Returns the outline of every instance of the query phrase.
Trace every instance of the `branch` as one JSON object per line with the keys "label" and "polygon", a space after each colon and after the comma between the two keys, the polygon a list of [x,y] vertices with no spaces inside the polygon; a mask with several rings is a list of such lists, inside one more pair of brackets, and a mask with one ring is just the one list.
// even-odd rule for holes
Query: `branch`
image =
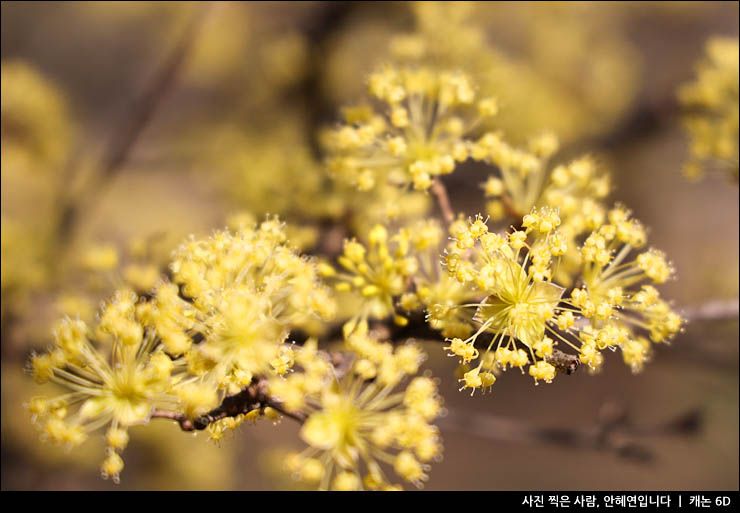
{"label": "branch", "polygon": [[[598,421],[591,427],[574,429],[538,426],[524,421],[483,414],[448,410],[448,414],[437,422],[442,431],[455,432],[503,442],[520,442],[549,445],[573,449],[597,450],[615,454],[620,457],[640,462],[650,461],[655,457],[650,449],[633,440],[638,437],[661,436],[690,436],[696,434],[703,427],[703,417],[700,410],[692,409],[659,424],[634,427],[625,409],[613,404],[606,404],[600,413]],[[182,430],[188,432],[205,429],[212,423],[221,419],[271,407],[283,415],[300,423],[306,422],[307,414],[287,411],[280,403],[268,396],[265,380],[259,380],[237,394],[227,397],[220,406],[195,419],[189,419],[180,413],[156,410],[150,417],[176,421]]]}
{"label": "branch", "polygon": [[229,417],[234,417],[257,410],[263,410],[269,406],[283,415],[300,423],[304,422],[307,416],[303,413],[291,412],[285,409],[280,402],[269,396],[267,392],[267,383],[265,379],[260,379],[234,395],[226,397],[220,405],[204,415],[191,419],[181,413],[158,410],[152,411],[151,418],[169,419],[177,422],[183,431],[205,430],[211,423]]}
{"label": "branch", "polygon": [[683,316],[690,321],[710,321],[738,319],[740,312],[740,303],[738,298],[727,300],[713,300],[697,306],[683,309]]}
{"label": "branch", "polygon": [[85,186],[81,194],[68,194],[63,197],[56,234],[59,242],[72,238],[77,227],[80,213],[90,207],[81,204],[99,195],[93,193],[111,181],[120,171],[128,159],[133,148],[165,98],[172,90],[187,61],[199,33],[211,9],[211,5],[207,3],[198,6],[181,37],[160,65],[141,94],[127,110],[128,116],[114,131],[105,150],[96,173]]}
{"label": "branch", "polygon": [[439,425],[442,430],[481,437],[486,439],[503,442],[520,442],[542,444],[570,449],[579,449],[594,450],[612,453],[622,458],[644,463],[654,459],[654,454],[648,447],[635,441],[636,437],[661,436],[692,436],[699,432],[703,425],[703,417],[700,409],[691,409],[664,422],[647,426],[634,426],[624,408],[613,404],[606,404],[600,413],[599,418],[593,426],[585,428],[563,428],[539,426],[523,421],[476,413],[455,411],[440,420]]}
{"label": "branch", "polygon": [[335,113],[335,108],[331,99],[327,96],[324,81],[327,70],[326,58],[327,46],[331,44],[334,36],[342,29],[353,14],[363,4],[356,2],[329,2],[322,5],[304,32],[312,53],[309,58],[309,68],[303,80],[298,84],[296,93],[304,102],[306,128],[309,139],[309,145],[315,157],[320,158],[322,152],[319,137],[319,130],[322,125],[333,117]]}
{"label": "branch", "polygon": [[[408,323],[404,326],[390,325],[383,324],[372,327],[379,331],[382,338],[386,338],[392,341],[411,339],[422,340],[439,343],[447,343],[437,331],[433,330],[426,321],[423,315],[417,314],[408,316]],[[578,355],[566,353],[555,348],[552,355],[546,360],[554,366],[559,373],[569,375],[573,374],[580,367],[580,360]],[[341,335],[341,326],[339,334]]]}
{"label": "branch", "polygon": [[455,215],[445,186],[439,178],[435,178],[430,189],[435,198],[444,220],[447,225],[451,224],[454,221]]}

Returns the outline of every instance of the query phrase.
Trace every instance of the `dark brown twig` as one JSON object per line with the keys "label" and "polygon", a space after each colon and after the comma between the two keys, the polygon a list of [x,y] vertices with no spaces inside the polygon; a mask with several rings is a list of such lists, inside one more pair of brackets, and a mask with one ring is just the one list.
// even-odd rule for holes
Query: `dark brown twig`
{"label": "dark brown twig", "polygon": [[324,82],[327,67],[325,55],[328,50],[327,46],[332,43],[332,38],[344,27],[345,23],[358,8],[362,7],[362,3],[356,2],[327,2],[317,10],[317,15],[310,20],[310,24],[304,32],[311,49],[308,72],[297,88],[297,94],[305,101],[306,121],[306,127],[309,139],[309,145],[315,157],[320,158],[322,152],[319,140],[319,132],[322,125],[332,118],[335,111],[335,107],[325,91]]}
{"label": "dark brown twig", "polygon": [[267,391],[267,384],[265,380],[258,380],[235,395],[226,397],[220,405],[202,416],[191,419],[183,414],[160,410],[156,410],[152,413],[151,418],[169,419],[177,422],[183,431],[204,430],[212,423],[225,418],[232,417],[258,410],[263,410],[269,407],[277,411],[281,414],[300,423],[305,421],[306,415],[300,412],[292,412],[285,409],[280,402],[270,397]]}
{"label": "dark brown twig", "polygon": [[[391,322],[373,323],[371,327],[379,337],[394,342],[399,342],[411,339],[446,344],[445,339],[427,323],[423,314],[415,313],[407,316],[407,324],[400,326]],[[573,374],[580,366],[579,356],[555,349],[548,360],[556,369],[560,373],[568,375]],[[326,340],[342,339],[342,324],[335,324],[322,338]],[[291,339],[300,344],[307,338],[305,334],[295,332],[291,334]]]}

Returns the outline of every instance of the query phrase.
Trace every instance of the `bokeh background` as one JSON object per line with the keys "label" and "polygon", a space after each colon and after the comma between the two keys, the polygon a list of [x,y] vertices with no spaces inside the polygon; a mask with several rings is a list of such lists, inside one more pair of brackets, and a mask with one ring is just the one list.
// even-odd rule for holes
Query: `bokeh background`
{"label": "bokeh background", "polygon": [[[2,148],[3,279],[2,316],[2,489],[110,489],[117,486],[98,477],[102,439],[70,453],[40,443],[22,404],[36,389],[22,368],[31,351],[45,347],[52,321],[65,311],[105,297],[122,278],[116,272],[90,278],[98,260],[88,258],[92,248],[118,247],[124,262],[135,262],[142,241],[153,241],[147,258],[164,261],[173,244],[188,234],[206,234],[235,216],[278,213],[304,227],[307,245],[328,219],[294,207],[296,196],[309,197],[321,170],[316,157],[316,130],[334,119],[341,105],[362,97],[365,73],[404,51],[404,33],[425,33],[502,100],[500,127],[515,141],[549,127],[563,139],[562,158],[589,151],[611,169],[616,187],[612,199],[627,203],[650,229],[651,242],[671,255],[679,276],[664,291],[680,309],[738,298],[738,185],[719,173],[693,184],[679,173],[688,153],[675,96],[677,87],[691,78],[709,36],[738,36],[738,2],[527,3],[489,2],[450,6],[400,2],[215,2],[208,5],[196,2],[2,2],[3,133]],[[734,318],[692,322],[670,347],[662,347],[641,375],[614,361],[598,377],[582,372],[535,389],[526,375],[500,381],[491,395],[472,397],[457,392],[452,360],[430,344],[428,365],[440,379],[449,413],[441,423],[445,446],[445,459],[434,467],[426,489],[738,489],[738,318]],[[133,431],[120,489],[282,489],[294,487],[278,470],[282,450],[300,446],[296,426],[287,421],[244,426],[218,446],[165,422]],[[471,166],[446,179],[455,207],[473,215],[483,207],[479,186],[487,174]],[[133,117],[141,126],[115,166],[108,160],[125,138]],[[626,416],[604,443],[583,443],[622,413]],[[144,118],[136,120],[137,98],[152,92],[157,99]]]}

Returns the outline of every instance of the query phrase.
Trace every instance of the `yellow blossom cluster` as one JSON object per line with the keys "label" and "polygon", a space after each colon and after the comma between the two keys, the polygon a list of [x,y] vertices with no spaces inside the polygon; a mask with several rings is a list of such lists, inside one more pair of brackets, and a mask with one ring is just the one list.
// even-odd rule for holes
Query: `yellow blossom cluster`
{"label": "yellow blossom cluster", "polygon": [[245,228],[238,232],[220,231],[207,239],[191,240],[183,244],[175,253],[172,265],[172,281],[163,282],[156,290],[154,299],[147,306],[146,322],[157,331],[167,351],[174,355],[184,355],[191,373],[201,377],[204,385],[214,383],[227,394],[233,394],[252,381],[254,375],[272,372],[285,373],[292,364],[292,354],[284,344],[291,329],[307,325],[315,319],[333,317],[335,306],[328,289],[319,284],[316,266],[313,261],[297,254],[287,243],[283,226],[279,221],[272,219],[251,228]]}
{"label": "yellow blossom cluster", "polygon": [[17,310],[21,305],[26,303],[28,292],[42,282],[45,275],[45,270],[41,264],[41,254],[43,249],[34,233],[30,233],[24,228],[23,224],[3,214],[0,220],[0,247],[2,263],[0,270],[0,285],[3,296],[2,306],[0,312],[4,320],[6,312],[12,308]]}
{"label": "yellow blossom cluster", "polygon": [[[155,235],[145,238],[133,238],[122,248],[110,243],[97,243],[84,246],[81,250],[79,258],[71,271],[82,271],[74,276],[83,283],[89,291],[108,290],[112,284],[122,285],[131,289],[140,294],[149,294],[158,285],[163,268],[166,266],[168,254],[166,250],[167,246],[161,236]],[[72,310],[63,312],[69,315],[78,315],[77,311]]]}
{"label": "yellow blossom cluster", "polygon": [[[461,283],[443,269],[439,256],[443,246],[443,230],[435,220],[426,220],[410,227],[413,245],[419,264],[419,271],[412,281],[412,287],[399,298],[398,307],[406,312],[424,311],[428,325],[446,337],[467,336],[472,332],[469,322],[456,306],[478,298],[478,291],[466,284]],[[456,233],[466,224],[463,218],[459,218],[449,227],[449,233]]]}
{"label": "yellow blossom cluster", "polygon": [[384,225],[376,225],[370,229],[367,245],[352,239],[345,241],[344,252],[338,257],[339,271],[328,264],[321,264],[320,271],[323,276],[333,281],[338,291],[352,293],[361,300],[361,306],[346,323],[344,328],[346,333],[351,333],[359,323],[372,319],[384,319],[392,315],[395,323],[402,326],[408,324],[408,314],[425,312],[430,326],[448,336],[455,336],[469,331],[469,326],[453,306],[476,297],[476,292],[469,287],[454,280],[441,267],[439,257],[444,231],[435,219],[419,220],[390,234]]}
{"label": "yellow blossom cluster", "polygon": [[352,183],[360,190],[372,190],[377,184],[388,183],[401,186],[412,186],[417,190],[428,190],[436,177],[453,172],[458,164],[469,157],[469,138],[483,120],[493,117],[498,109],[496,100],[492,98],[478,98],[470,77],[460,72],[449,72],[428,68],[399,68],[387,67],[371,75],[368,82],[370,95],[380,104],[377,108],[367,105],[344,109],[344,124],[325,133],[323,139],[329,155],[327,164],[331,173]]}
{"label": "yellow blossom cluster", "polygon": [[551,134],[544,134],[531,140],[526,150],[517,149],[495,136],[482,138],[474,147],[473,151],[480,159],[495,165],[501,176],[491,176],[482,186],[485,196],[491,200],[488,204],[488,210],[494,221],[507,215],[522,216],[536,206],[544,206],[558,208],[564,221],[572,219],[573,229],[582,231],[584,227],[591,225],[594,217],[603,216],[603,207],[599,204],[611,191],[609,175],[599,167],[593,157],[583,156],[568,163],[549,168],[548,161],[558,147],[557,139]]}
{"label": "yellow blossom cluster", "polygon": [[[624,361],[635,371],[639,371],[650,355],[652,343],[666,342],[680,330],[683,321],[660,296],[653,284],[663,283],[672,276],[673,270],[662,252],[652,249],[640,252],[630,261],[629,254],[647,244],[645,230],[622,206],[610,210],[603,222],[596,226],[580,247],[582,262],[578,286],[569,292],[552,278],[559,261],[567,249],[565,240],[557,231],[560,221],[557,211],[544,207],[524,216],[522,229],[500,234],[491,232],[480,217],[470,221],[466,229],[460,231],[445,257],[448,272],[459,281],[476,287],[483,298],[479,303],[459,305],[460,310],[474,309],[468,317],[477,331],[466,338],[451,338],[447,350],[464,364],[473,366],[462,378],[463,388],[477,389],[490,387],[495,382],[497,372],[511,367],[526,368],[535,381],[551,382],[555,375],[555,367],[550,360],[556,345],[574,350],[581,361],[595,371],[603,364],[602,350],[620,348]],[[482,339],[486,334],[491,336],[485,343]]]}
{"label": "yellow blossom cluster", "polygon": [[738,175],[738,72],[739,46],[737,38],[715,37],[708,41],[706,47],[706,58],[698,65],[695,80],[682,86],[679,90],[679,98],[685,110],[684,124],[690,139],[690,159],[684,167],[684,174],[691,179],[699,179],[706,169],[713,166],[728,173],[737,181]]}
{"label": "yellow blossom cluster", "polygon": [[437,428],[431,422],[443,411],[435,381],[426,375],[417,376],[424,355],[417,345],[409,343],[394,348],[390,343],[381,341],[367,331],[367,323],[362,323],[344,342],[348,352],[343,355],[351,359],[349,368],[341,375],[326,364],[317,364],[315,348],[309,347],[307,356],[301,356],[301,350],[297,350],[300,369],[284,378],[273,378],[271,390],[275,397],[293,408],[299,407],[309,413],[299,435],[308,446],[303,452],[290,455],[286,464],[296,478],[325,490],[393,490],[401,487],[392,484],[383,467],[389,467],[403,480],[419,486],[426,480],[430,462],[440,457],[442,448]]}
{"label": "yellow blossom cluster", "polygon": [[[291,118],[286,120],[271,120],[270,127],[257,133],[246,132],[240,127],[198,134],[198,157],[207,163],[208,177],[231,200],[233,211],[228,224],[234,229],[243,225],[249,225],[268,214],[277,215],[287,222],[286,231],[291,243],[303,250],[315,249],[321,242],[319,238],[321,227],[329,223],[344,222],[353,234],[364,234],[376,223],[404,223],[425,217],[431,205],[430,199],[426,193],[405,191],[391,184],[379,183],[370,191],[358,191],[353,183],[329,177],[322,162],[314,156],[304,133],[297,131],[304,126]],[[287,145],[292,151],[285,151]]]}
{"label": "yellow blossom cluster", "polygon": [[[419,270],[419,261],[415,254],[417,249],[425,244],[425,238],[430,234],[403,228],[391,236],[385,226],[377,224],[369,231],[367,245],[355,240],[345,240],[342,254],[338,258],[338,262],[342,269],[338,271],[329,264],[322,265],[320,271],[323,276],[336,282],[335,287],[338,291],[357,291],[363,298],[362,308],[352,319],[353,325],[370,317],[382,319],[394,313],[396,300],[409,288],[410,280]],[[399,324],[405,324],[406,318],[396,314],[395,321]]]}
{"label": "yellow blossom cluster", "polygon": [[144,328],[140,320],[140,304],[135,293],[128,291],[120,291],[103,308],[95,325],[90,326],[82,321],[68,318],[61,321],[55,330],[53,347],[46,353],[33,356],[31,360],[31,372],[38,383],[54,382],[64,388],[67,393],[54,397],[33,397],[27,406],[44,439],[52,443],[72,447],[82,444],[91,432],[106,427],[107,455],[101,468],[104,477],[110,477],[117,481],[124,464],[119,453],[128,445],[128,427],[147,422],[154,408],[178,409],[178,403],[175,388],[182,380],[182,366],[173,361],[166,353],[153,332]]}
{"label": "yellow blossom cluster", "polygon": [[530,142],[531,150],[518,148],[505,141],[500,133],[489,133],[480,138],[472,145],[471,154],[476,160],[484,161],[497,166],[501,177],[491,177],[483,186],[486,197],[493,198],[488,207],[494,219],[499,219],[508,214],[519,217],[530,210],[538,200],[546,183],[547,173],[547,160],[558,150],[559,140],[552,134],[544,134]]}
{"label": "yellow blossom cluster", "polygon": [[0,109],[2,128],[0,139],[2,146],[1,172],[3,196],[2,201],[2,274],[0,282],[3,300],[0,309],[4,320],[7,312],[20,313],[27,307],[30,293],[37,290],[50,279],[50,261],[57,256],[52,256],[53,227],[56,220],[55,200],[61,186],[72,187],[69,182],[62,183],[61,168],[69,156],[75,129],[70,119],[68,106],[63,91],[40,70],[28,62],[13,59],[3,61],[0,70],[2,99]]}
{"label": "yellow blossom cluster", "polygon": [[[60,170],[54,168],[62,163],[69,149],[72,132],[65,98],[57,88],[42,74],[32,66],[22,61],[3,61],[1,77],[2,88],[3,152],[10,151],[14,166],[19,164],[15,157],[21,158],[21,152],[24,159],[34,159],[43,166],[35,166],[34,170],[42,172],[47,169],[52,172]],[[14,147],[5,147],[12,142]]]}
{"label": "yellow blossom cluster", "polygon": [[[92,325],[80,319],[65,318],[56,329],[54,345],[48,352],[32,356],[30,370],[38,383],[52,382],[66,389],[66,393],[54,398],[35,397],[27,405],[45,440],[72,447],[81,444],[91,432],[107,426],[108,452],[102,467],[103,476],[117,479],[124,466],[120,453],[127,444],[129,426],[148,423],[154,409],[191,419],[204,415],[225,398],[253,382],[253,377],[288,374],[295,360],[290,344],[285,344],[289,331],[304,327],[314,319],[330,319],[335,307],[329,290],[319,283],[315,262],[297,254],[286,242],[283,224],[271,219],[235,233],[222,231],[205,240],[189,239],[174,253],[170,280],[161,279],[157,287],[142,297],[130,289],[119,290],[103,307]],[[117,252],[104,246],[84,253],[87,266],[100,270],[117,265]],[[235,427],[256,414],[222,420],[211,428],[212,437],[219,438],[227,428]],[[277,413],[261,407],[259,413],[271,419]]]}
{"label": "yellow blossom cluster", "polygon": [[576,240],[603,222],[607,208],[603,202],[611,191],[610,176],[591,156],[583,156],[566,163],[552,167],[548,165],[548,160],[558,147],[558,140],[551,134],[544,134],[530,140],[527,150],[514,148],[499,137],[485,138],[478,142],[473,151],[479,158],[496,166],[500,176],[490,176],[482,185],[484,195],[488,198],[487,211],[493,220],[508,218],[520,219],[534,207],[557,209],[560,219],[559,234],[566,240],[568,249],[556,271],[558,279],[565,285],[569,285],[580,263]]}
{"label": "yellow blossom cluster", "polygon": [[[495,94],[503,107],[495,124],[519,143],[542,129],[553,129],[568,143],[583,137],[608,132],[629,108],[637,92],[639,57],[619,21],[623,14],[616,7],[580,5],[576,10],[564,4],[454,2],[415,2],[408,4],[413,16],[414,30],[391,38],[390,53],[398,61],[418,64],[423,63],[460,68],[471,74],[484,94]],[[591,56],[598,55],[598,66],[589,66],[582,48],[588,48]],[[344,59],[345,68],[354,65]]]}
{"label": "yellow blossom cluster", "polygon": [[[609,177],[591,156],[552,165],[561,142],[547,131],[517,146],[491,127],[499,109],[496,98],[481,94],[471,75],[489,87],[508,76],[513,67],[485,72],[503,58],[470,58],[471,76],[448,64],[475,47],[486,48],[482,26],[463,34],[460,30],[471,9],[451,20],[447,32],[437,31],[451,6],[432,3],[418,7],[419,34],[393,39],[394,52],[405,65],[377,70],[367,81],[371,103],[344,109],[342,123],[322,133],[326,170],[315,159],[305,134],[279,129],[224,158],[221,184],[245,212],[230,217],[231,228],[204,238],[190,237],[173,252],[167,273],[151,262],[144,242],[124,268],[115,246],[82,246],[79,267],[125,284],[97,313],[67,317],[55,328],[53,348],[31,358],[30,370],[36,381],[64,387],[63,395],[32,397],[27,406],[44,440],[69,447],[80,445],[93,431],[104,430],[107,449],[101,469],[103,476],[118,481],[131,428],[159,417],[177,421],[183,430],[204,429],[217,443],[238,426],[264,418],[277,422],[282,414],[301,422],[300,437],[308,447],[285,460],[292,477],[324,490],[395,490],[399,479],[420,487],[428,478],[430,463],[441,458],[442,444],[435,421],[444,411],[435,380],[420,370],[426,356],[417,342],[389,340],[390,320],[410,331],[421,318],[445,340],[445,350],[464,366],[460,390],[487,390],[510,367],[528,374],[537,383],[555,380],[561,350],[596,373],[603,365],[605,350],[616,351],[635,373],[651,358],[654,344],[670,342],[685,322],[655,288],[673,277],[675,271],[663,252],[647,247],[646,229],[622,205],[608,209],[604,202],[611,189]],[[695,166],[711,158],[731,163],[737,176],[737,85],[736,42],[713,42],[697,81],[682,90],[682,102],[704,112],[688,120]],[[440,179],[471,159],[496,169],[483,185],[489,218],[458,216],[440,199],[446,226],[428,217],[430,187],[442,199]],[[299,253],[297,247],[324,250],[318,227],[341,220],[348,230],[331,241],[333,259],[346,235],[336,266]],[[288,38],[273,54],[302,60],[305,40]],[[274,84],[292,85],[302,74],[277,65]],[[301,224],[292,228],[271,217],[258,224],[253,219],[274,211]],[[493,232],[487,221],[514,220],[510,231]],[[230,408],[245,391],[256,397],[242,408]],[[3,258],[18,238],[3,236]],[[3,267],[3,292],[16,285]],[[81,313],[84,308],[70,295],[65,306]],[[225,139],[230,143],[249,139],[237,130]],[[319,347],[321,343],[341,342],[337,353]],[[538,47],[543,62],[558,54]],[[579,67],[581,52],[573,52],[571,67]],[[3,104],[3,123],[15,115]],[[437,56],[445,67],[426,65]],[[575,47],[591,37],[573,37]],[[36,152],[56,154],[52,145]]]}

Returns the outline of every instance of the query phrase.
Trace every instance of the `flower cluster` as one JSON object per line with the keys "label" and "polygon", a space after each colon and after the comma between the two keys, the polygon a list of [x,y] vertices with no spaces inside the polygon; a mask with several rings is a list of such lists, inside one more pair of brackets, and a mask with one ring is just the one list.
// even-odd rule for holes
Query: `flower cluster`
{"label": "flower cluster", "polygon": [[233,233],[226,231],[218,232],[208,239],[187,241],[175,253],[172,268],[172,282],[164,282],[157,288],[154,300],[147,305],[147,323],[155,329],[169,353],[184,356],[192,373],[201,377],[204,383],[216,383],[225,393],[232,394],[251,382],[255,375],[273,372],[284,373],[291,366],[292,357],[284,345],[290,330],[299,327],[309,328],[314,321],[333,316],[335,306],[327,288],[320,285],[315,264],[311,260],[296,254],[287,243],[282,224],[276,220],[268,220],[256,227]]}
{"label": "flower cluster", "polygon": [[586,217],[593,208],[592,204],[606,197],[610,191],[609,176],[600,169],[592,157],[585,156],[552,168],[547,163],[559,148],[559,140],[551,133],[544,133],[530,140],[526,150],[507,143],[499,134],[487,134],[474,143],[471,152],[474,158],[495,165],[499,171],[499,176],[491,176],[482,186],[486,197],[490,199],[488,206],[489,214],[496,220],[508,215],[520,217],[536,206],[548,206],[560,209],[563,218],[574,216],[585,210]]}
{"label": "flower cluster", "polygon": [[453,306],[474,298],[478,294],[473,289],[452,279],[441,267],[439,257],[444,232],[436,220],[422,220],[389,234],[386,226],[376,225],[370,230],[367,245],[352,239],[345,241],[343,253],[338,259],[339,270],[327,264],[322,264],[320,273],[335,282],[335,288],[341,292],[350,292],[361,298],[361,305],[345,325],[345,332],[351,333],[357,325],[370,319],[385,319],[392,315],[395,323],[402,326],[408,324],[408,314],[426,312],[430,326],[448,336],[455,336],[469,331],[469,326]]}
{"label": "flower cluster", "polygon": [[69,187],[73,185],[64,180],[63,174],[58,172],[70,154],[75,132],[65,95],[52,80],[32,65],[22,60],[3,60],[0,67],[1,97],[0,105],[2,158],[0,162],[2,189],[14,193],[3,196],[2,205],[2,270],[0,280],[3,300],[0,309],[3,320],[8,312],[18,315],[28,308],[30,293],[39,290],[52,279],[50,261],[54,261],[52,242],[57,212],[56,202],[62,186]]}
{"label": "flower cluster", "polygon": [[[535,209],[523,219],[523,229],[504,234],[492,233],[479,216],[457,235],[454,248],[445,255],[448,272],[458,280],[476,287],[484,299],[476,304],[459,305],[460,309],[475,308],[469,318],[477,330],[467,338],[453,338],[446,349],[464,364],[478,363],[463,377],[463,387],[474,389],[490,387],[496,379],[496,373],[509,367],[526,368],[535,381],[551,382],[555,375],[556,368],[549,360],[556,345],[567,346],[577,353],[581,362],[597,371],[603,364],[603,349],[621,349],[624,361],[635,371],[639,371],[650,355],[651,343],[666,342],[681,329],[682,320],[661,297],[653,285],[665,282],[674,272],[663,253],[653,249],[641,252],[632,260],[627,259],[630,253],[646,244],[645,229],[622,206],[611,209],[603,222],[595,228],[580,247],[582,262],[579,286],[569,292],[552,279],[559,260],[567,249],[566,241],[557,231],[560,221],[557,212],[548,208]],[[484,334],[492,335],[486,343],[481,340]]]}
{"label": "flower cluster", "polygon": [[[172,281],[162,280],[153,291],[142,297],[131,290],[120,290],[101,310],[95,323],[90,326],[80,319],[64,319],[55,332],[55,344],[48,352],[32,357],[30,369],[38,383],[55,382],[68,392],[55,398],[35,397],[27,405],[46,440],[73,447],[83,442],[88,434],[107,425],[108,453],[101,471],[116,480],[124,466],[120,454],[127,444],[129,426],[147,423],[155,409],[194,419],[216,407],[225,397],[241,390],[258,376],[286,374],[293,365],[294,355],[286,340],[289,332],[296,328],[310,330],[313,322],[333,316],[334,304],[329,290],[319,283],[315,262],[296,254],[286,242],[282,224],[273,219],[235,233],[222,231],[207,239],[186,241],[175,253],[172,268]],[[109,269],[117,264],[117,254],[108,248],[99,248],[85,253],[87,265],[96,269]],[[229,420],[213,427],[212,434],[220,435]],[[259,413],[269,417],[275,412],[262,408]],[[237,426],[244,418],[236,418],[231,423]]]}
{"label": "flower cluster", "polygon": [[500,173],[500,177],[491,177],[484,185],[485,196],[493,199],[488,206],[494,219],[502,218],[507,211],[516,217],[520,217],[531,209],[539,199],[546,182],[548,168],[547,161],[558,150],[559,140],[552,134],[544,134],[530,142],[530,149],[518,148],[505,141],[500,133],[487,133],[472,145],[471,154],[475,159],[495,165]]}
{"label": "flower cluster", "polygon": [[31,372],[38,383],[51,381],[63,387],[68,392],[55,397],[33,397],[28,404],[28,408],[43,437],[53,443],[71,447],[82,444],[90,433],[106,426],[107,456],[101,468],[104,477],[110,477],[117,481],[124,464],[119,454],[128,444],[128,427],[147,422],[154,407],[177,409],[178,403],[175,389],[182,381],[182,366],[177,365],[164,350],[153,332],[144,328],[140,320],[138,298],[133,292],[120,291],[102,309],[97,323],[92,327],[79,320],[65,319],[56,327],[54,344],[49,352],[31,358]]}
{"label": "flower cluster", "polygon": [[[397,304],[400,309],[406,312],[415,312],[424,311],[429,325],[446,337],[468,336],[471,332],[471,326],[465,317],[456,306],[473,300],[479,296],[476,289],[455,279],[442,267],[439,255],[443,248],[443,231],[436,221],[425,221],[411,227],[412,241],[419,264],[419,269],[412,281],[412,287],[399,298]],[[457,233],[460,227],[465,225],[464,218],[458,218],[449,228],[449,233]]]}
{"label": "flower cluster", "polygon": [[[13,149],[7,148],[14,158],[19,151],[25,160],[37,159],[42,165],[35,169],[40,172],[58,165],[62,162],[68,152],[72,132],[65,98],[45,76],[24,61],[3,61],[1,77],[2,89],[3,151],[6,152],[6,143],[13,142]],[[15,166],[23,162],[14,161]]]}
{"label": "flower cluster", "polygon": [[328,167],[332,173],[352,183],[360,190],[369,190],[379,183],[391,183],[397,185],[410,185],[417,190],[428,190],[436,176],[452,173],[458,164],[469,157],[469,137],[481,121],[496,115],[498,103],[492,98],[479,99],[469,77],[461,72],[442,72],[428,68],[393,68],[389,67],[370,75],[368,92],[383,106],[377,109],[370,106],[362,106],[345,109],[343,125],[324,134],[324,142],[329,154]]}
{"label": "flower cluster", "polygon": [[[390,51],[394,59],[406,63],[425,64],[462,69],[471,74],[482,91],[496,96],[503,107],[495,123],[516,141],[526,140],[532,134],[544,129],[553,130],[568,143],[581,138],[608,132],[630,106],[637,92],[639,59],[614,11],[602,6],[581,5],[577,10],[561,4],[519,4],[440,2],[411,2],[414,30],[391,37]],[[342,41],[341,54],[348,54],[341,63],[345,69],[357,65],[349,60],[356,56],[343,48],[355,45],[367,52],[372,45]],[[599,68],[589,68],[583,48],[588,48],[591,56],[598,56]],[[362,34],[353,31],[350,37],[361,38]],[[510,30],[513,19],[517,29]]]}
{"label": "flower cluster", "polygon": [[[336,375],[331,366],[318,360],[315,348],[308,346],[306,356],[298,349],[296,361],[301,369],[284,378],[273,378],[271,392],[288,407],[309,412],[300,434],[308,446],[305,450],[289,457],[288,466],[296,478],[324,489],[343,490],[391,490],[400,488],[392,484],[383,469],[385,464],[404,480],[419,486],[427,479],[428,463],[442,455],[438,429],[430,423],[443,411],[435,381],[427,376],[416,376],[424,355],[416,345],[409,343],[395,348],[389,343],[381,341],[367,331],[367,324],[362,323],[346,340],[347,357],[354,357],[349,368],[343,375]],[[399,386],[409,379],[404,389]]]}
{"label": "flower cluster", "polygon": [[556,209],[560,220],[559,233],[567,243],[566,253],[561,257],[559,266],[554,271],[558,280],[564,285],[570,285],[580,264],[580,255],[577,250],[577,240],[603,222],[607,208],[602,201],[611,193],[610,176],[591,156],[583,156],[564,164],[551,167],[547,163],[560,144],[554,135],[546,133],[530,140],[528,149],[519,149],[507,143],[497,134],[488,134],[474,144],[472,150],[474,158],[495,165],[499,171],[499,176],[491,175],[482,185],[484,195],[488,198],[487,211],[493,221],[508,218],[518,220],[533,208],[543,208]]}
{"label": "flower cluster", "polygon": [[684,172],[687,177],[694,179],[701,177],[708,165],[713,164],[728,172],[737,180],[738,174],[738,71],[739,47],[737,38],[712,38],[706,44],[706,57],[698,66],[696,79],[680,88],[679,98],[686,111],[684,122],[691,141],[690,148],[691,158],[684,168]]}
{"label": "flower cluster", "polygon": [[[656,344],[669,342],[682,328],[683,320],[655,288],[671,278],[675,270],[662,252],[647,247],[646,229],[623,207],[606,208],[610,179],[591,156],[551,165],[561,142],[547,131],[517,147],[491,126],[499,108],[495,98],[482,95],[466,73],[425,65],[436,57],[462,59],[469,49],[485,48],[483,27],[461,34],[463,15],[444,32],[433,28],[446,23],[444,5],[419,4],[419,36],[395,40],[395,53],[406,53],[401,67],[386,67],[368,77],[371,104],[345,109],[343,123],[322,134],[327,170],[317,164],[302,133],[279,128],[220,163],[232,171],[221,184],[246,211],[231,217],[231,228],[201,239],[192,237],[175,249],[164,277],[143,247],[124,268],[114,247],[93,245],[81,253],[81,267],[109,278],[121,268],[124,286],[97,314],[65,318],[56,329],[53,348],[32,358],[30,369],[37,381],[64,387],[62,396],[32,398],[27,406],[44,440],[75,447],[96,430],[104,429],[107,447],[101,473],[118,481],[130,427],[148,423],[152,417],[175,420],[183,430],[206,430],[216,442],[238,427],[263,417],[277,422],[282,414],[301,423],[300,437],[308,447],[286,459],[293,477],[324,490],[394,490],[398,480],[420,486],[427,480],[431,462],[440,459],[443,445],[434,422],[444,411],[435,380],[420,370],[426,355],[414,341],[388,340],[392,322],[407,332],[438,330],[446,351],[464,366],[460,390],[489,390],[505,370],[515,367],[538,382],[553,382],[563,353],[595,373],[603,366],[605,350],[616,351],[634,372],[642,370]],[[724,41],[710,46],[710,62],[700,70],[698,81],[682,90],[682,101],[705,112],[689,121],[696,163],[718,158],[737,167],[737,52],[737,44]],[[454,216],[439,179],[470,159],[495,170],[483,185],[489,218]],[[475,76],[489,86],[504,77],[518,88],[520,83],[489,64],[505,61],[496,57],[470,60]],[[440,201],[447,226],[427,217],[431,187]],[[311,248],[333,259],[346,235],[336,266],[301,254],[297,248]],[[290,228],[274,218],[253,222],[270,210],[300,224]],[[322,240],[318,229],[341,219],[344,227]],[[295,40],[278,53],[302,55],[303,42]],[[497,233],[487,222],[511,219],[511,229]],[[3,257],[20,238],[3,236]],[[3,268],[3,291],[17,286]],[[340,351],[330,352],[319,344],[342,342]],[[559,62],[547,48],[542,48],[543,61]],[[458,44],[448,48],[446,34],[454,34]],[[309,175],[294,181],[296,168]],[[67,306],[79,307],[71,296]]]}
{"label": "flower cluster", "polygon": [[[414,232],[408,229],[402,229],[390,236],[385,226],[377,224],[369,231],[367,244],[352,240],[345,240],[342,254],[337,258],[342,270],[338,271],[328,264],[322,265],[321,270],[322,275],[336,282],[335,288],[340,291],[356,291],[364,298],[361,309],[351,322],[353,326],[360,321],[370,318],[384,318],[396,312],[395,302],[409,287],[410,281],[419,271],[419,261],[416,255],[416,250],[424,246],[426,237],[437,235],[426,232]],[[404,324],[407,319],[397,314],[394,320],[399,324]]]}

